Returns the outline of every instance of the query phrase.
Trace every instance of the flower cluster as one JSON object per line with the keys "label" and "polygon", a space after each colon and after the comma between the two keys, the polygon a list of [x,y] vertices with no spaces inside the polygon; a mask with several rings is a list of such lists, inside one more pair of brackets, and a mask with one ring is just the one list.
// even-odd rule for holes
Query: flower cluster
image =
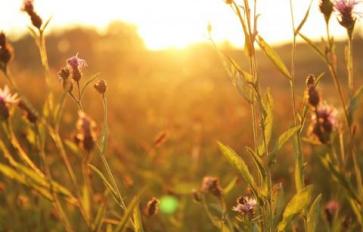
{"label": "flower cluster", "polygon": [[24,0],[23,5],[21,9],[23,11],[27,13],[30,18],[33,25],[35,27],[39,29],[41,28],[42,24],[42,20],[39,15],[35,12],[33,2],[33,0]]}
{"label": "flower cluster", "polygon": [[237,199],[237,205],[233,207],[233,209],[232,210],[239,213],[244,216],[251,218],[255,215],[257,205],[257,201],[255,198],[246,196],[242,196]]}
{"label": "flower cluster", "polygon": [[76,82],[77,82],[78,84],[82,77],[82,72],[87,65],[87,64],[85,60],[78,57],[78,52],[75,56],[71,57],[66,60],[66,66],[60,69],[58,73],[58,77],[61,82],[62,82],[64,90],[70,93],[73,89],[73,83],[72,80]]}
{"label": "flower cluster", "polygon": [[7,42],[7,39],[4,33],[2,32],[0,32],[0,69],[5,72],[6,72],[7,68],[7,64],[8,64],[12,57],[11,47],[10,46]]}
{"label": "flower cluster", "polygon": [[96,140],[96,123],[88,116],[83,112],[81,110],[78,114],[78,119],[76,129],[77,127],[77,133],[75,137],[76,143],[82,148],[86,151],[89,152],[94,148]]}

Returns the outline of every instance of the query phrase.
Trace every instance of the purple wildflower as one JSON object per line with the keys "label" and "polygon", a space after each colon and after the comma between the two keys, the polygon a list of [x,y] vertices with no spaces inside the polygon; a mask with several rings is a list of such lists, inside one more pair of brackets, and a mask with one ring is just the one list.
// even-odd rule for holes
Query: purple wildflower
{"label": "purple wildflower", "polygon": [[78,52],[76,55],[68,59],[67,60],[67,64],[69,67],[70,68],[73,80],[77,82],[81,79],[82,75],[82,73],[83,69],[87,67],[87,64],[85,60],[78,57]]}
{"label": "purple wildflower", "polygon": [[255,216],[254,215],[256,210],[257,204],[257,200],[254,198],[246,196],[242,196],[237,199],[237,205],[232,208],[232,210],[241,214],[242,215],[246,215],[249,217]]}

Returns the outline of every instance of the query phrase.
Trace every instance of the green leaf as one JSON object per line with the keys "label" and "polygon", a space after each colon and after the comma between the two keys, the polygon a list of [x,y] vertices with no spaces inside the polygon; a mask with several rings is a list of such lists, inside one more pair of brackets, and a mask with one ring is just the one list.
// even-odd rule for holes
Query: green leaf
{"label": "green leaf", "polygon": [[316,230],[316,226],[318,222],[318,219],[320,211],[320,204],[322,196],[322,194],[319,194],[315,199],[310,207],[307,217],[307,232],[315,232]]}
{"label": "green leaf", "polygon": [[300,126],[296,126],[291,128],[290,128],[282,134],[279,137],[271,154],[269,158],[269,164],[273,164],[271,163],[274,162],[275,159],[278,151],[292,138],[295,134],[299,132],[301,127]]}
{"label": "green leaf", "polygon": [[88,166],[100,177],[104,184],[107,189],[110,190],[113,195],[117,196],[117,192],[116,191],[103,174],[98,168],[90,164]]}
{"label": "green leaf", "polygon": [[133,198],[127,207],[124,213],[124,214],[115,230],[117,232],[123,232],[126,228],[127,222],[129,222],[131,218],[131,214],[133,213],[134,208],[138,206],[138,205],[141,200],[141,198],[146,190],[146,188],[144,188]]}
{"label": "green leaf", "polygon": [[274,51],[272,47],[268,45],[268,44],[261,36],[257,36],[257,41],[260,47],[264,52],[268,58],[272,61],[281,73],[290,80],[291,80],[291,75],[289,71],[279,55]]}
{"label": "green leaf", "polygon": [[307,10],[304,16],[304,17],[298,26],[295,30],[295,37],[298,34],[304,25],[306,21],[308,18],[312,4],[313,0],[311,0]]}
{"label": "green leaf", "polygon": [[349,122],[351,125],[353,121],[353,117],[354,113],[359,105],[359,103],[363,94],[363,86],[361,86],[356,92],[352,98],[350,102],[348,108],[349,118]]}
{"label": "green leaf", "polygon": [[312,185],[306,187],[298,193],[293,196],[293,197],[288,203],[284,210],[282,219],[281,220],[278,225],[278,231],[285,231],[289,223],[307,207],[310,203],[312,198],[313,190]]}
{"label": "green leaf", "polygon": [[272,133],[273,119],[273,101],[272,96],[269,90],[268,89],[265,99],[262,100],[263,114],[264,115],[262,124],[264,132],[264,139],[261,143],[258,148],[258,154],[262,156],[266,151],[266,146],[268,150],[268,148],[270,143]]}
{"label": "green leaf", "polygon": [[245,181],[255,190],[256,190],[256,185],[255,181],[248,168],[248,167],[242,158],[231,148],[227,146],[226,146],[220,142],[218,142],[219,147],[221,151],[224,156],[229,162],[229,163],[237,169],[240,173]]}

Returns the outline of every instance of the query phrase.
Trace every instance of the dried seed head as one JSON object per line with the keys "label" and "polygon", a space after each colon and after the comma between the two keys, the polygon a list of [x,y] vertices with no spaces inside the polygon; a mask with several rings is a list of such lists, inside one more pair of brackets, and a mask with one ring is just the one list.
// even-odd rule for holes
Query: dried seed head
{"label": "dried seed head", "polygon": [[328,224],[332,224],[335,216],[337,213],[340,207],[340,206],[339,202],[335,201],[336,200],[332,200],[328,202],[325,207],[325,213],[327,220],[330,223]]}
{"label": "dried seed head", "polygon": [[94,87],[99,93],[103,95],[103,93],[104,95],[107,89],[107,84],[104,80],[100,80],[96,82],[94,86]]}
{"label": "dried seed head", "polygon": [[143,211],[145,215],[149,217],[153,216],[157,214],[159,210],[159,203],[160,203],[158,199],[154,197],[150,200],[149,200]]}
{"label": "dried seed head", "polygon": [[312,74],[311,74],[307,76],[306,81],[306,86],[309,87],[313,85],[314,87],[315,85],[315,79],[316,79],[314,75]]}
{"label": "dried seed head", "polygon": [[201,191],[205,193],[210,193],[216,196],[217,197],[221,197],[223,191],[220,185],[219,179],[217,177],[213,177],[208,176],[204,177],[202,182]]}
{"label": "dried seed head", "polygon": [[324,16],[327,23],[329,22],[331,15],[334,9],[334,7],[333,3],[329,0],[321,0],[319,6],[321,12]]}
{"label": "dried seed head", "polygon": [[78,114],[79,116],[77,123],[77,131],[76,138],[79,143],[80,147],[84,149],[85,151],[90,152],[94,147],[96,140],[96,123],[88,116],[85,113],[80,111]]}
{"label": "dried seed head", "polygon": [[25,118],[31,123],[35,124],[37,122],[38,118],[38,117],[35,111],[34,111],[27,106],[23,100],[20,100],[18,104],[18,107],[23,110]]}
{"label": "dried seed head", "polygon": [[249,216],[247,217],[251,218],[255,215],[257,204],[257,200],[254,198],[246,196],[242,196],[237,199],[237,204],[238,205],[234,206],[232,210],[239,213],[244,216]]}

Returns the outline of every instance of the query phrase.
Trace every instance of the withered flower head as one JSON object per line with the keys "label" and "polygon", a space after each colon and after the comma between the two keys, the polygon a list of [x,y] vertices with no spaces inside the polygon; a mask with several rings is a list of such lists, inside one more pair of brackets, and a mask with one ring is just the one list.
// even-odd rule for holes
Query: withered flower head
{"label": "withered flower head", "polygon": [[318,139],[321,143],[325,144],[329,142],[332,133],[337,126],[337,113],[336,109],[332,107],[325,104],[323,105],[319,105],[316,109],[315,114],[313,114],[312,119],[311,129],[310,130],[312,135]]}
{"label": "withered flower head", "polygon": [[81,78],[83,69],[87,67],[87,64],[85,60],[78,57],[78,53],[74,56],[69,58],[66,62],[71,72],[72,79],[78,83]]}
{"label": "withered flower head", "polygon": [[40,16],[35,12],[33,2],[35,1],[31,0],[24,0],[23,3],[21,10],[27,13],[30,18],[33,25],[35,27],[39,29],[41,28],[42,24],[42,20]]}
{"label": "withered flower head", "polygon": [[107,90],[107,85],[106,81],[102,80],[99,80],[95,83],[94,88],[101,94],[105,94],[106,90]]}
{"label": "withered flower head", "polygon": [[252,218],[255,214],[257,205],[257,201],[255,198],[246,196],[242,196],[237,199],[237,204],[238,205],[234,206],[232,210],[239,213],[244,216],[249,216],[247,217]]}
{"label": "withered flower head", "polygon": [[216,177],[207,176],[205,177],[204,177],[202,182],[201,191],[207,193],[211,193],[217,197],[219,197],[221,196],[223,191],[220,185],[219,179]]}
{"label": "withered flower head", "polygon": [[156,198],[154,197],[150,200],[149,200],[145,207],[143,211],[145,215],[149,217],[152,216],[156,215],[158,213],[159,209],[159,200]]}
{"label": "withered flower head", "polygon": [[77,129],[76,139],[79,143],[79,144],[85,151],[90,152],[94,147],[96,140],[96,123],[88,116],[83,112],[81,110],[78,114]]}
{"label": "withered flower head", "polygon": [[347,30],[349,36],[351,37],[354,29],[355,23],[357,19],[358,14],[354,9],[356,5],[361,2],[358,0],[336,0],[334,6],[335,9],[339,15],[338,19],[340,24]]}
{"label": "withered flower head", "polygon": [[73,84],[71,80],[69,80],[70,72],[70,71],[67,65],[66,67],[63,67],[57,74],[58,78],[61,82],[63,86],[64,91],[71,92],[73,88]]}
{"label": "withered flower head", "polygon": [[0,89],[0,115],[1,119],[5,120],[9,118],[10,114],[10,109],[11,105],[17,104],[19,100],[17,94],[11,94],[9,89],[8,86],[6,86],[2,89]]}

